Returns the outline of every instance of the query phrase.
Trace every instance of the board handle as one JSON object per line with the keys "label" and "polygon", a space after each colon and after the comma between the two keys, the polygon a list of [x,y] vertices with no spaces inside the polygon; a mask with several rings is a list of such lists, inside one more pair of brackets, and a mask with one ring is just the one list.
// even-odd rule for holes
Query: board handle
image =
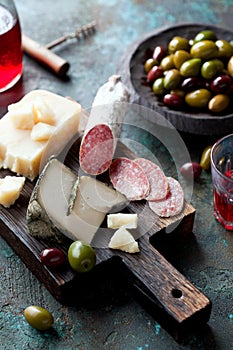
{"label": "board handle", "polygon": [[180,331],[208,322],[211,311],[211,301],[194,286],[165,259],[149,242],[149,236],[146,235],[140,238],[140,253],[136,254],[121,254],[122,261],[127,267],[130,273],[130,283],[144,304],[147,303],[151,312],[154,310],[162,325],[175,335]]}

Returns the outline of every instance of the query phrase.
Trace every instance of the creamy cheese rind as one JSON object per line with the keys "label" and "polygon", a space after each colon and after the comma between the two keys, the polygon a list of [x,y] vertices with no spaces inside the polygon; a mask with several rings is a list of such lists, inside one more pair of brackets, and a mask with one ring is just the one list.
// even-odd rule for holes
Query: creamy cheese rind
{"label": "creamy cheese rind", "polygon": [[[68,237],[73,240],[83,240],[88,243],[91,243],[92,239],[105,218],[106,213],[110,210],[112,206],[122,205],[122,198],[126,200],[122,195],[116,196],[116,191],[107,187],[99,181],[85,176],[80,177],[77,188],[77,192],[72,205],[72,209],[67,216],[71,195],[74,187],[77,182],[77,175],[54,157],[48,162],[40,176],[33,191],[29,204],[27,212],[27,224],[29,233],[35,236],[45,238],[52,237],[59,238],[59,231]],[[111,189],[112,195],[112,200],[107,206],[105,202],[99,199],[98,210],[89,204],[92,202],[97,203],[96,195],[101,191],[107,193],[107,198]],[[93,197],[87,200],[86,195],[87,184],[90,189],[90,195]],[[43,220],[40,219],[42,214]],[[103,199],[105,197],[103,192]]]}

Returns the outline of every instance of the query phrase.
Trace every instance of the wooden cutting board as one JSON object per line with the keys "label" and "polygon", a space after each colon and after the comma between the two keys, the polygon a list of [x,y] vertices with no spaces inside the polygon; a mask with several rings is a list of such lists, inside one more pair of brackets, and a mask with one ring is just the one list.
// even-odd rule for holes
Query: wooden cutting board
{"label": "wooden cutting board", "polygon": [[[158,234],[166,234],[166,230],[171,229],[172,225],[186,234],[192,233],[195,210],[192,205],[186,202],[182,213],[172,218],[160,218],[152,212],[145,201],[131,202],[126,209],[128,212],[137,213],[140,217],[138,233],[141,229],[148,231],[139,238],[140,254],[129,254],[104,248],[95,248],[97,257],[97,266],[89,273],[84,275],[73,272],[67,262],[63,267],[58,269],[46,267],[40,263],[40,252],[47,247],[52,247],[49,242],[36,239],[28,234],[26,224],[26,211],[34,184],[27,180],[21,195],[14,206],[8,209],[1,207],[0,216],[1,220],[0,225],[1,236],[4,238],[26,265],[45,286],[58,301],[64,304],[76,304],[88,290],[95,290],[99,280],[110,273],[112,268],[122,272],[122,283],[129,283],[135,295],[166,329],[177,339],[190,328],[207,322],[210,316],[211,306],[210,300],[195,287],[164,258],[154,247],[152,243],[154,238]],[[74,143],[66,159],[66,165],[77,171],[78,167],[78,143]],[[136,157],[125,145],[119,142],[117,151],[129,158]],[[64,237],[64,241],[60,245],[52,244],[60,247],[66,254],[71,241]],[[1,177],[11,173],[6,170],[0,170]]]}

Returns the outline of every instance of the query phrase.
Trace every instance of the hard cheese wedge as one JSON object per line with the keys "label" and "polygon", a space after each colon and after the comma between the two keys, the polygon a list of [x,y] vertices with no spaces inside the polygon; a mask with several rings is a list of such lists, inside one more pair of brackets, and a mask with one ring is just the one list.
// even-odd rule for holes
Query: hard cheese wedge
{"label": "hard cheese wedge", "polygon": [[[45,238],[49,236],[56,236],[59,231],[73,240],[83,240],[90,244],[99,227],[103,221],[107,212],[109,212],[113,207],[122,206],[126,203],[125,197],[118,193],[113,189],[108,187],[99,181],[89,177],[85,176],[80,177],[75,198],[72,199],[73,203],[69,216],[67,213],[73,189],[77,182],[77,176],[67,167],[58,160],[53,158],[48,162],[40,176],[33,191],[27,211],[27,223],[29,231],[32,235]],[[91,204],[94,203],[95,207]]]}
{"label": "hard cheese wedge", "polygon": [[62,150],[78,131],[81,110],[81,106],[76,102],[50,92],[43,90],[34,90],[27,94],[18,102],[9,106],[9,111],[0,121],[0,168],[7,168],[16,173],[24,176],[32,180],[38,176],[39,172],[47,162],[50,156],[59,154]]}

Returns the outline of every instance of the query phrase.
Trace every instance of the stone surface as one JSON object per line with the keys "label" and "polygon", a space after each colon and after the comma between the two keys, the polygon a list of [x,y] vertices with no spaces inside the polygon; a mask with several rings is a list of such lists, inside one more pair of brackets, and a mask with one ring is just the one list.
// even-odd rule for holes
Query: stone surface
{"label": "stone surface", "polygon": [[[119,282],[109,281],[105,286],[108,296],[104,302],[73,308],[60,305],[36,279],[4,241],[0,238],[0,284],[1,288],[0,333],[1,349],[35,349],[118,350],[148,350],[173,350],[184,349],[231,350],[233,346],[233,268],[233,245],[232,234],[224,230],[213,218],[211,177],[209,172],[203,172],[199,181],[194,184],[192,203],[197,211],[193,234],[188,237],[169,237],[157,243],[158,248],[174,266],[213,301],[213,309],[208,325],[179,344],[131,297]],[[59,79],[28,57],[24,56],[24,73],[22,81],[13,89],[0,95],[0,113],[4,113],[7,103],[14,102],[31,89],[43,88],[64,96],[68,95],[76,99],[86,108],[90,107],[97,90],[117,69],[117,65],[128,46],[145,33],[166,25],[172,25],[178,22],[202,22],[232,28],[233,5],[231,0],[162,1],[134,0],[123,0],[55,1],[15,0],[21,21],[22,29],[27,35],[44,44],[65,33],[71,33],[78,27],[96,18],[99,26],[95,35],[79,42],[72,40],[53,50],[70,62],[69,80],[65,81]],[[129,126],[124,128],[123,137],[128,139],[130,145],[137,149],[138,142],[144,146],[144,157],[153,153],[161,155],[159,159],[168,176],[174,174],[174,164],[170,155],[162,145],[149,134]],[[23,319],[23,309],[32,304],[40,305],[50,310],[56,322],[51,330],[43,333],[31,328]],[[203,147],[216,140],[205,137],[187,135],[181,135],[187,146],[193,161],[199,161]],[[156,126],[145,123],[151,131]],[[113,290],[118,290],[117,296]]]}

